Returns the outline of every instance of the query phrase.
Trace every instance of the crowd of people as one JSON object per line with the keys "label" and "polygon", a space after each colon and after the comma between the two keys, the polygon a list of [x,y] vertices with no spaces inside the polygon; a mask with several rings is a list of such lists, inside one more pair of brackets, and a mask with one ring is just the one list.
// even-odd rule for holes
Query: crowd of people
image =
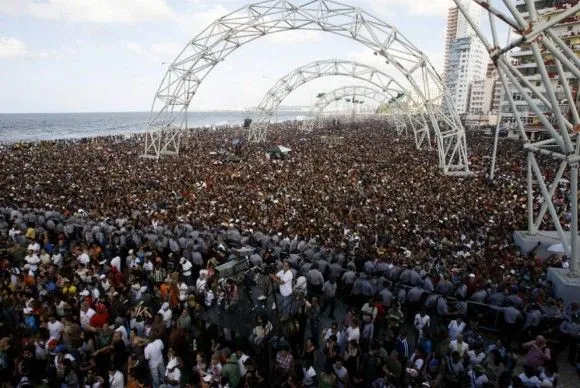
{"label": "crowd of people", "polygon": [[[435,151],[416,150],[411,139],[398,136],[383,123],[369,122],[352,127],[301,133],[297,122],[281,124],[270,135],[273,142],[293,150],[285,158],[272,160],[261,145],[239,144],[240,129],[201,130],[183,139],[181,155],[156,161],[138,158],[143,146],[139,137],[114,137],[8,145],[0,149],[0,183],[0,257],[1,263],[0,386],[124,387],[392,387],[537,387],[558,385],[558,356],[566,352],[566,359],[576,368],[580,315],[577,304],[565,305],[555,297],[545,272],[548,266],[567,266],[566,258],[560,255],[541,260],[534,251],[521,253],[512,241],[512,231],[526,228],[525,158],[519,143],[504,139],[500,144],[497,178],[491,183],[485,176],[492,141],[475,134],[469,137],[470,162],[476,176],[468,178],[449,177],[439,172]],[[210,324],[202,318],[209,308],[227,309],[246,297],[257,304],[259,299],[243,292],[244,284],[218,276],[221,263],[240,258],[233,252],[243,247],[249,248],[248,262],[276,286],[274,310],[269,307],[246,315],[256,320],[250,335],[233,332],[228,323]],[[564,181],[555,196],[564,229],[571,218],[565,199],[570,192]],[[345,141],[331,146],[320,139],[324,134],[341,135]],[[548,177],[554,169],[551,160],[541,161]],[[550,227],[547,217],[542,229]]]}

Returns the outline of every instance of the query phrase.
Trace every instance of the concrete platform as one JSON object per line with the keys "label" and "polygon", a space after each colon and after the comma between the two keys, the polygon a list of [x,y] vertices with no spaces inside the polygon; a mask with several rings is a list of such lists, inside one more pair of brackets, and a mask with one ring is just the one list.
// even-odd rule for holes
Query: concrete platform
{"label": "concrete platform", "polygon": [[566,306],[569,306],[573,302],[580,303],[580,277],[573,278],[569,276],[569,270],[560,268],[549,268],[548,270],[547,279],[553,282],[555,295],[563,299]]}
{"label": "concrete platform", "polygon": [[[525,254],[529,253],[539,242],[540,246],[537,252],[538,256],[543,260],[555,253],[547,250],[552,245],[562,243],[556,231],[540,231],[535,235],[529,235],[527,231],[515,231],[513,235],[514,241]],[[576,302],[580,303],[580,277],[572,278],[569,275],[569,270],[560,268],[548,268],[547,279],[552,281],[554,285],[554,291],[556,296],[562,298],[567,306],[572,302]],[[570,240],[570,233],[565,231],[565,239],[568,244]],[[578,249],[580,249],[580,240],[578,244]]]}
{"label": "concrete platform", "polygon": [[[556,231],[538,231],[538,233],[534,235],[530,235],[527,231],[515,231],[513,234],[514,241],[523,253],[529,253],[540,241],[540,246],[537,253],[542,260],[555,253],[547,250],[552,245],[561,243],[560,239]],[[564,233],[567,244],[570,242],[570,235],[569,231]],[[580,248],[580,238],[578,244],[578,248]]]}

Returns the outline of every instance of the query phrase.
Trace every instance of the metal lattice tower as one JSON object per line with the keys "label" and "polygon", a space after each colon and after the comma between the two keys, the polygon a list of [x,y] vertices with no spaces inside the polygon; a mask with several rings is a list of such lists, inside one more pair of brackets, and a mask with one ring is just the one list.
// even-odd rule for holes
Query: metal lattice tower
{"label": "metal lattice tower", "polygon": [[[454,0],[460,11],[473,28],[486,47],[492,60],[497,67],[505,98],[511,110],[527,156],[528,234],[537,234],[544,218],[548,214],[568,256],[571,257],[570,274],[575,277],[580,275],[580,256],[577,248],[578,238],[578,164],[580,160],[580,126],[578,94],[578,81],[580,77],[580,60],[573,50],[556,32],[555,27],[572,18],[577,21],[580,13],[580,5],[577,0],[560,2],[558,10],[547,18],[538,11],[534,0],[521,0],[517,2],[503,0],[504,11],[484,0],[473,0],[487,12],[489,19],[489,32],[479,27],[477,21],[471,19],[461,1]],[[562,219],[554,204],[554,194],[565,173],[570,179],[569,207],[571,214],[568,239],[562,225]],[[526,132],[526,124],[515,100],[515,94],[526,101],[528,109],[542,126],[549,138],[541,141],[532,141]],[[506,54],[528,52],[532,60],[525,66],[537,68],[538,72],[536,79],[532,82]],[[545,178],[547,171],[542,171],[537,159],[540,154],[547,155],[559,161],[559,169],[552,171],[553,179],[548,186]],[[498,41],[498,23],[512,30],[517,37],[504,46]],[[534,212],[534,184],[539,191],[538,195],[542,204],[538,212]]]}
{"label": "metal lattice tower", "polygon": [[[378,88],[382,93],[383,100],[386,102],[390,100],[406,113],[415,136],[417,149],[421,149],[424,143],[430,146],[429,128],[425,117],[427,113],[422,105],[413,100],[412,94],[395,79],[374,67],[348,60],[332,59],[313,62],[297,68],[280,78],[265,95],[258,107],[259,117],[249,130],[248,135],[249,141],[254,142],[266,141],[268,127],[271,119],[284,99],[295,90],[306,83],[319,78],[329,76],[345,76],[364,81]],[[403,97],[410,100],[416,111],[414,115],[399,99]],[[308,122],[304,122],[307,128],[312,129]]]}
{"label": "metal lattice tower", "polygon": [[385,67],[397,72],[425,107],[433,131],[436,137],[441,169],[446,173],[464,174],[469,172],[465,133],[458,114],[453,110],[444,113],[443,106],[452,106],[450,97],[440,77],[424,53],[403,36],[397,29],[360,8],[329,0],[268,0],[248,5],[218,19],[189,42],[169,67],[155,96],[150,115],[150,129],[146,136],[144,157],[157,158],[164,154],[175,154],[179,152],[179,134],[186,125],[187,110],[199,86],[217,64],[238,48],[263,36],[290,30],[311,30],[327,32],[354,40],[368,48],[377,55],[384,57],[387,63]]}

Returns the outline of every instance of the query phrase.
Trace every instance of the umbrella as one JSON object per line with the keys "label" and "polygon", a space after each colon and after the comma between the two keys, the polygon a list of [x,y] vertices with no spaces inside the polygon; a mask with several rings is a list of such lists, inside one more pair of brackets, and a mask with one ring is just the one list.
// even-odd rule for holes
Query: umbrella
{"label": "umbrella", "polygon": [[282,146],[277,146],[270,150],[271,153],[275,153],[286,154],[292,151],[290,150],[292,149]]}
{"label": "umbrella", "polygon": [[565,252],[565,251],[564,247],[562,243],[558,243],[560,244],[554,244],[550,246],[547,250],[550,252]]}

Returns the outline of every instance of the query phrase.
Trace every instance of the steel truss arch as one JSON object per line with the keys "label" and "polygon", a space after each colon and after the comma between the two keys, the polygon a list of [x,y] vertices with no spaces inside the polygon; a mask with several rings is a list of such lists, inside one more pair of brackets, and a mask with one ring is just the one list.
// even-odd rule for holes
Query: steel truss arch
{"label": "steel truss arch", "polygon": [[[309,112],[310,120],[305,121],[303,130],[307,131],[311,131],[316,124],[320,123],[324,110],[334,102],[342,100],[349,97],[360,97],[372,100],[380,104],[384,104],[393,98],[390,94],[386,93],[382,90],[362,85],[350,85],[337,88],[326,93],[313,104],[310,108]],[[391,118],[398,135],[400,135],[407,129],[407,123],[405,119],[412,120],[411,116],[407,110],[401,110],[401,106],[397,106],[391,115],[385,115],[385,117]]]}
{"label": "steel truss arch", "polygon": [[[486,47],[498,71],[504,94],[516,124],[520,136],[524,141],[523,147],[527,152],[527,182],[528,234],[537,234],[548,212],[550,223],[554,226],[567,254],[571,259],[570,274],[575,277],[580,276],[580,258],[578,232],[578,165],[580,161],[580,121],[578,102],[580,71],[580,60],[577,47],[568,46],[565,41],[570,37],[580,33],[577,20],[580,16],[580,4],[577,0],[565,1],[549,5],[539,13],[533,0],[518,1],[516,5],[512,1],[504,0],[507,11],[503,12],[485,0],[474,0],[489,16],[489,31],[484,31],[470,15],[462,1],[454,0],[460,11],[470,24]],[[561,217],[554,204],[554,195],[564,174],[570,178],[570,194],[567,205],[570,210],[569,239],[565,234]],[[520,104],[513,96],[518,94],[528,107],[524,112],[541,125],[549,136],[548,140],[534,141],[528,137],[522,113],[518,108]],[[551,156],[560,163],[557,171],[551,171],[554,180],[548,185],[537,159],[540,154]],[[498,41],[497,26],[498,22],[510,29],[519,37],[504,45]],[[524,67],[538,69],[533,81],[520,71]],[[539,212],[534,209],[534,201],[541,201]],[[520,63],[512,59],[523,57],[527,60]],[[566,26],[570,21],[574,23],[570,31]],[[534,193],[534,186],[539,192]]]}
{"label": "steel truss arch", "polygon": [[[429,127],[423,113],[419,115],[413,115],[401,102],[401,98],[406,98],[416,107],[421,107],[413,98],[411,93],[392,77],[374,67],[353,61],[336,59],[315,61],[297,68],[280,78],[267,92],[258,106],[258,110],[261,114],[257,121],[251,126],[248,132],[249,141],[254,142],[264,141],[266,139],[270,120],[286,97],[299,87],[315,79],[328,76],[346,76],[364,81],[376,87],[383,92],[383,96],[387,96],[386,103],[390,100],[408,115],[408,120],[415,135],[416,145],[419,150],[425,142],[430,148]],[[309,122],[304,123],[307,127]]]}
{"label": "steel truss arch", "polygon": [[425,54],[401,34],[397,29],[358,7],[343,4],[333,0],[266,0],[245,6],[216,20],[190,41],[169,67],[154,97],[149,121],[150,129],[146,135],[144,157],[158,158],[164,154],[177,154],[179,150],[179,138],[182,128],[187,126],[187,110],[199,86],[217,64],[241,46],[269,34],[298,29],[322,31],[348,38],[356,41],[384,57],[391,67],[397,70],[421,103],[426,106],[430,121],[436,136],[441,169],[446,173],[464,174],[469,172],[465,133],[457,112],[445,113],[442,106],[451,106],[451,98],[441,79]]}

